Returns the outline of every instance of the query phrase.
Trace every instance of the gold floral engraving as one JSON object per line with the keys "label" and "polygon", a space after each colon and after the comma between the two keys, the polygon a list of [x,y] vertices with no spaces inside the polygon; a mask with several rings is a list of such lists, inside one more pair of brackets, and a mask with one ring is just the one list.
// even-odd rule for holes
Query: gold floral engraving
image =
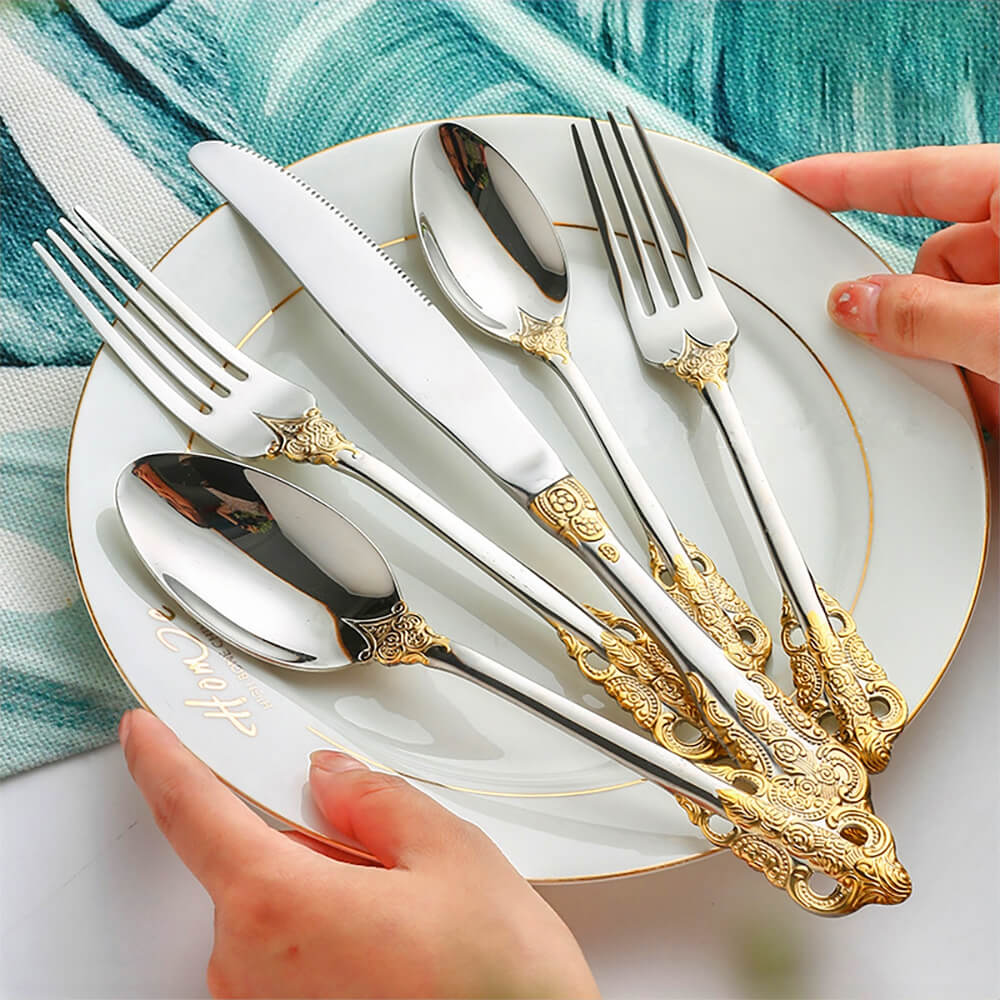
{"label": "gold floral engraving", "polygon": [[[718,793],[726,817],[734,824],[732,829],[719,833],[709,824],[713,813],[681,795],[675,796],[692,821],[712,844],[727,848],[809,911],[822,915],[843,915],[869,904],[896,904],[909,897],[912,887],[910,876],[897,858],[893,836],[887,825],[863,805],[832,805],[807,796],[789,797],[778,779],[768,779],[758,774],[720,765],[709,765],[705,768],[731,784]],[[817,892],[810,883],[814,872],[821,872],[836,881],[837,887],[826,896]]]}
{"label": "gold floral engraving", "polygon": [[[792,789],[836,803],[867,803],[869,792],[868,772],[852,752],[833,739],[762,671],[747,671],[746,680],[761,691],[755,697],[737,689],[734,696],[735,717],[722,706],[699,675],[681,672],[650,636],[635,622],[586,605],[586,610],[610,629],[602,635],[603,653],[610,666],[635,678],[657,693],[665,712],[648,729],[660,743],[687,758],[705,762],[730,756],[739,766],[765,776],[775,775],[771,757],[784,772],[780,779]],[[616,675],[603,673],[604,667],[586,659],[592,650],[584,644],[572,648],[563,637],[570,654],[586,677],[602,684]],[[673,730],[683,720],[701,733],[696,743],[685,743]]]}
{"label": "gold floral engraving", "polygon": [[678,605],[711,636],[734,664],[744,670],[763,670],[771,652],[772,642],[768,629],[719,572],[712,560],[686,537],[679,535],[689,557],[679,556],[673,560],[672,574],[667,576],[671,568],[654,542],[649,540],[650,565],[654,577]]}
{"label": "gold floral engraving", "polygon": [[538,356],[548,361],[558,358],[567,364],[570,360],[567,332],[563,324],[563,316],[558,316],[550,320],[541,320],[519,309],[520,317],[520,331],[513,338],[527,353]]}
{"label": "gold floral engraving", "polygon": [[[781,642],[789,657],[798,703],[806,711],[817,717],[831,710],[837,721],[840,739],[859,756],[870,772],[882,771],[889,762],[892,745],[907,721],[908,711],[905,699],[897,687],[891,683],[860,636],[850,613],[821,588],[817,588],[830,619],[841,624],[835,632],[815,614],[809,616],[805,630],[805,642],[795,643],[792,636],[799,623],[788,600],[784,599],[781,620]],[[872,706],[874,700],[887,706],[884,713],[876,714]]]}
{"label": "gold floral engraving", "polygon": [[277,439],[268,450],[268,458],[274,458],[283,455],[293,461],[332,465],[337,464],[337,455],[342,451],[349,451],[357,456],[359,450],[341,434],[337,427],[323,416],[318,408],[312,407],[300,418],[275,418],[258,414],[259,418],[275,433]]}
{"label": "gold floral engraving", "polygon": [[[663,672],[627,639],[608,631],[602,633],[602,659],[590,658],[595,650],[557,625],[557,631],[569,654],[586,678],[602,685],[607,693],[623,708],[630,712],[637,724],[648,731],[659,744],[689,760],[699,762],[714,760],[721,756],[718,746],[676,672],[668,669]],[[632,624],[601,611],[609,623]],[[683,721],[687,727],[677,729]]]}
{"label": "gold floral engraving", "polygon": [[726,381],[729,361],[729,351],[733,340],[724,340],[711,345],[702,344],[685,332],[683,349],[680,355],[664,364],[665,368],[672,369],[679,378],[700,391],[709,383],[714,383],[721,388]]}
{"label": "gold floral engraving", "polygon": [[614,563],[618,561],[620,557],[620,553],[616,547],[610,543],[602,543],[598,548],[599,554],[607,561]]}
{"label": "gold floral engraving", "polygon": [[447,638],[432,631],[422,616],[410,610],[404,601],[399,601],[390,614],[380,619],[360,620],[344,619],[361,633],[368,643],[368,647],[358,658],[363,661],[375,660],[387,666],[419,663],[428,664],[427,651],[434,646],[450,651],[450,643]]}
{"label": "gold floral engraving", "polygon": [[568,476],[539,493],[531,502],[530,509],[535,515],[560,536],[576,547],[582,542],[596,542],[603,538],[609,530],[607,523],[590,494],[574,476]]}
{"label": "gold floral engraving", "polygon": [[[587,610],[609,627],[602,635],[601,663],[590,646],[560,628],[556,630],[584,676],[600,684],[662,746],[701,766],[730,784],[719,796],[725,814],[735,827],[723,834],[708,825],[713,813],[682,796],[676,796],[691,820],[712,844],[727,848],[812,912],[830,915],[851,912],[869,903],[896,903],[909,896],[910,878],[897,860],[891,832],[870,810],[868,773],[853,754],[834,740],[762,672],[748,671],[747,679],[762,690],[758,698],[736,690],[734,720],[719,704],[696,674],[681,677],[677,668],[643,630],[632,621],[588,606]],[[820,895],[809,883],[814,872],[823,872],[838,883],[831,895]],[[779,774],[759,746],[765,745],[782,770]],[[696,738],[692,741],[678,728],[683,721]]]}

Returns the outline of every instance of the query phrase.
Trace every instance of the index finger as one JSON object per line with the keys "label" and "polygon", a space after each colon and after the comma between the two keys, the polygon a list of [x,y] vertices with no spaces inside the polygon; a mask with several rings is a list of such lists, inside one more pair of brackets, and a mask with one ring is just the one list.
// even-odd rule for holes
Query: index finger
{"label": "index finger", "polygon": [[218,891],[241,880],[265,858],[271,858],[293,846],[236,798],[201,761],[182,745],[170,729],[148,712],[134,709],[123,718],[121,730],[125,755],[130,773],[146,800],[158,825],[182,861],[215,899]]}
{"label": "index finger", "polygon": [[777,167],[771,172],[779,181],[829,211],[857,209],[907,216],[921,216],[955,222],[977,222],[991,219],[991,198],[1000,186],[1000,144],[951,147],[920,147],[909,149],[854,153],[833,153],[811,157]]}

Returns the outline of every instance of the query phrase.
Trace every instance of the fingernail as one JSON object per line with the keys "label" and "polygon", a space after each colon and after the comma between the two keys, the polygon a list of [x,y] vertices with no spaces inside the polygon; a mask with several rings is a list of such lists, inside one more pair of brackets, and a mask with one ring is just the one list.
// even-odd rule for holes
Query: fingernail
{"label": "fingernail", "polygon": [[119,742],[123,749],[126,747],[132,723],[132,710],[127,710],[122,716],[119,722],[118,733]]}
{"label": "fingernail", "polygon": [[840,283],[832,288],[828,301],[828,310],[834,321],[847,330],[870,341],[875,339],[877,331],[877,305],[882,286],[869,278],[857,281]]}
{"label": "fingernail", "polygon": [[310,755],[311,766],[320,771],[334,774],[367,768],[364,764],[349,754],[328,750],[315,750]]}

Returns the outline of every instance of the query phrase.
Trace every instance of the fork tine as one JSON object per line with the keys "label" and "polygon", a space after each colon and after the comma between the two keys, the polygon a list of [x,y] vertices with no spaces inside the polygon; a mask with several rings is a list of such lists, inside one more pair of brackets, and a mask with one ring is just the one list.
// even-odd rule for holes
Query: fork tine
{"label": "fork tine", "polygon": [[203,428],[208,416],[180,394],[104,317],[42,244],[36,240],[32,246],[69,298],[102,339],[144,387],[183,423],[198,431]]}
{"label": "fork tine", "polygon": [[[143,329],[124,307],[100,282],[59,235],[53,229],[47,229],[46,234],[92,291],[168,374],[177,382],[196,400],[203,405],[211,406],[207,401],[213,397],[209,387],[197,379],[174,359],[150,333]],[[104,331],[95,325],[91,315],[87,312],[87,318],[104,337]],[[71,282],[78,293],[83,298],[77,285]],[[79,307],[80,301],[74,297],[74,301]],[[116,338],[123,339],[116,332]]]}
{"label": "fork tine", "polygon": [[238,351],[187,305],[133,255],[124,244],[111,233],[84,208],[77,206],[73,212],[118,259],[131,269],[145,287],[175,314],[200,339],[212,350],[229,363],[231,371],[235,370],[237,377],[247,377],[258,365],[247,356]]}
{"label": "fork tine", "polygon": [[114,268],[89,240],[74,225],[64,218],[60,218],[60,223],[70,235],[118,289],[136,308],[159,334],[169,341],[183,356],[209,380],[231,392],[234,388],[232,376],[218,365],[188,338],[181,333],[173,323]]}
{"label": "fork tine", "polygon": [[[611,264],[613,275],[620,294],[624,298],[627,291],[623,282],[632,280],[627,265],[604,202],[594,178],[576,125],[572,123],[570,127],[581,172],[606,253]],[[630,283],[628,291],[634,291]]]}
{"label": "fork tine", "polygon": [[614,116],[608,111],[608,117],[622,157],[625,163],[638,199],[651,229],[654,240],[679,302],[683,293],[698,293],[701,289],[690,289],[678,265],[668,239],[653,208],[651,200],[637,169],[631,153],[625,141],[620,127]]}
{"label": "fork tine", "polygon": [[703,294],[714,287],[711,274],[696,242],[693,237],[678,203],[672,194],[657,160],[651,149],[646,132],[631,107],[627,107],[627,112],[648,162],[655,181],[670,214],[676,230],[699,287],[699,294]]}
{"label": "fork tine", "polygon": [[617,202],[623,217],[632,248],[638,262],[640,271],[654,312],[666,306],[667,302],[653,269],[653,265],[640,234],[634,214],[621,186],[607,146],[596,119],[590,117],[591,127]]}

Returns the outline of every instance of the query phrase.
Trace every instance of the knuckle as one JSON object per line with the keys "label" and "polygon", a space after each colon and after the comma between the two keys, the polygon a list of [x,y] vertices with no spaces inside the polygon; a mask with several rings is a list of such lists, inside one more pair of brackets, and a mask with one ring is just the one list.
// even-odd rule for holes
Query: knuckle
{"label": "knuckle", "polygon": [[364,772],[355,779],[352,791],[352,797],[356,805],[361,804],[368,806],[381,801],[382,797],[389,796],[396,797],[412,791],[411,787],[406,780],[395,775],[384,774],[376,772]]}
{"label": "knuckle", "polygon": [[183,806],[184,792],[183,782],[173,775],[168,774],[160,778],[151,805],[155,821],[159,829],[169,838],[171,831],[175,828]]}
{"label": "knuckle", "polygon": [[919,353],[920,339],[929,304],[927,291],[918,283],[910,283],[900,290],[893,300],[892,323],[893,330],[900,345],[909,352]]}
{"label": "knuckle", "polygon": [[902,210],[900,214],[911,216],[920,216],[924,214],[919,206],[915,188],[915,175],[908,171],[903,171],[899,179],[900,186],[899,195]]}
{"label": "knuckle", "polygon": [[272,888],[262,884],[253,891],[245,890],[229,894],[224,902],[227,920],[238,933],[241,940],[249,944],[259,944],[273,940],[275,936],[286,924],[289,913],[285,895],[277,887]]}
{"label": "knuckle", "polygon": [[476,853],[488,852],[492,853],[497,851],[495,844],[483,831],[480,827],[469,821],[454,817],[455,821],[454,829],[456,838],[468,849]]}

